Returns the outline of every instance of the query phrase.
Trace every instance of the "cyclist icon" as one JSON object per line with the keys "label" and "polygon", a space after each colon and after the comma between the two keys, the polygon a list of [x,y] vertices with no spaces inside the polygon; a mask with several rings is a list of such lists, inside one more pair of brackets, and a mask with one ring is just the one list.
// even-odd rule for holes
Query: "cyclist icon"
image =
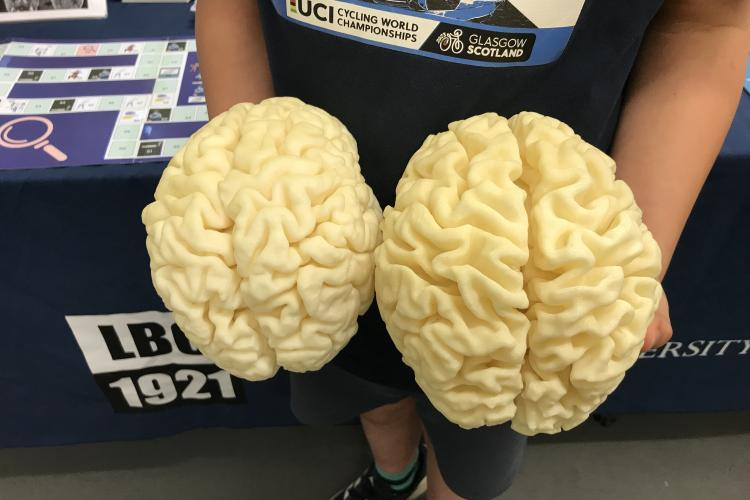
{"label": "cyclist icon", "polygon": [[436,40],[441,51],[446,52],[449,50],[455,54],[460,54],[464,49],[464,44],[461,40],[463,30],[459,29],[455,29],[452,33],[444,32],[439,35]]}

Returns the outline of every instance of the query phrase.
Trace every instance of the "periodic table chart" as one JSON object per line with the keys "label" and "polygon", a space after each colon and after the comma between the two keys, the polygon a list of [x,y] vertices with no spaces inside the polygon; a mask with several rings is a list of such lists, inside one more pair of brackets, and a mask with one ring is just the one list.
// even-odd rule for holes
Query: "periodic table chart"
{"label": "periodic table chart", "polygon": [[104,40],[94,42],[51,42],[39,40],[15,40],[0,44],[0,169],[39,168],[164,160],[170,158],[208,118],[194,39],[188,38]]}

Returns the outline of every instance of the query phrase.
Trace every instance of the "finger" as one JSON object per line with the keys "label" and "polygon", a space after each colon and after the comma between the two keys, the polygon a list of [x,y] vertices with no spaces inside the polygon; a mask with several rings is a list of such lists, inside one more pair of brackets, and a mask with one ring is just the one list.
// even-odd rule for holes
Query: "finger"
{"label": "finger", "polygon": [[664,345],[671,339],[672,335],[672,330],[671,326],[668,321],[661,320],[655,325],[655,328],[651,332],[650,342],[651,341],[650,347],[651,349],[660,347]]}
{"label": "finger", "polygon": [[644,342],[640,352],[645,352],[652,348],[654,343],[655,335],[655,329],[651,325],[647,330],[644,338]]}
{"label": "finger", "polygon": [[673,330],[671,324],[667,319],[661,322],[660,328],[660,332],[659,345],[663,345],[671,339],[673,335]]}

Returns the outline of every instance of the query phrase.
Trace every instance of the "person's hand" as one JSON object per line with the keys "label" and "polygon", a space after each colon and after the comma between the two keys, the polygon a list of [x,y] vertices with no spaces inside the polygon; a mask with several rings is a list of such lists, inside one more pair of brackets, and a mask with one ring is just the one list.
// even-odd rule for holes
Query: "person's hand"
{"label": "person's hand", "polygon": [[644,342],[641,352],[662,346],[672,337],[673,331],[670,319],[668,301],[665,293],[663,293],[653,319],[646,331]]}

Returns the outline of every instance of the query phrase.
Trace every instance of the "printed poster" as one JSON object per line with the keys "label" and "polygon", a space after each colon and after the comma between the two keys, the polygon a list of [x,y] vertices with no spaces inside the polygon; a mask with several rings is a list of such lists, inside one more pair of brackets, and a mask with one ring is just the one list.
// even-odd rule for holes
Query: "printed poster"
{"label": "printed poster", "polygon": [[41,41],[21,40],[0,44],[0,169],[25,169],[165,160],[173,156],[192,134],[208,120],[194,39],[133,40],[57,43]]}

